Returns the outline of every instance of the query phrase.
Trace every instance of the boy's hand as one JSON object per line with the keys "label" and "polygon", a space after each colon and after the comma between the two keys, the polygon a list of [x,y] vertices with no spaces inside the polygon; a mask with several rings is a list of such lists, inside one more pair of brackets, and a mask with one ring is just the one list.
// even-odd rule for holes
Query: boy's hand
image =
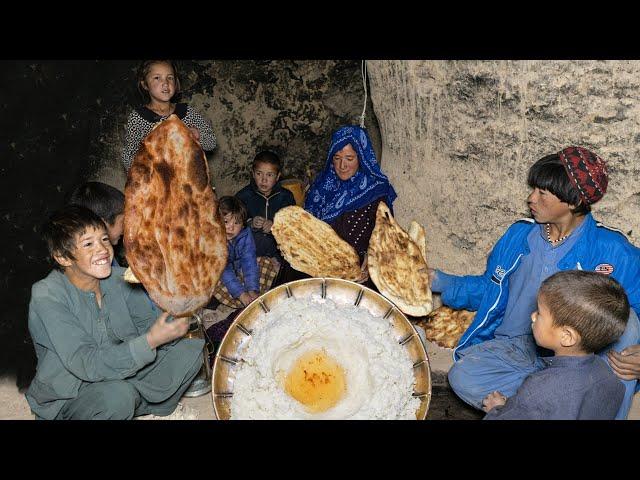
{"label": "boy's hand", "polygon": [[428,280],[429,288],[431,288],[436,272],[436,270],[431,268],[428,268],[427,270],[428,276]]}
{"label": "boy's hand", "polygon": [[251,227],[256,230],[258,230],[262,229],[266,219],[264,217],[256,216],[254,218],[253,216],[251,223]]}
{"label": "boy's hand", "polygon": [[265,218],[262,227],[262,231],[265,233],[270,233],[273,223],[273,221],[266,219]]}
{"label": "boy's hand", "polygon": [[488,412],[495,407],[504,405],[506,403],[507,397],[496,390],[485,397],[482,403],[484,412]]}
{"label": "boy's hand", "polygon": [[188,331],[190,322],[188,317],[175,318],[170,322],[166,321],[169,315],[169,312],[163,312],[149,330],[146,335],[147,342],[152,349],[172,341],[185,335]]}
{"label": "boy's hand", "polygon": [[615,374],[622,380],[629,380],[640,379],[640,345],[633,345],[623,350],[620,353],[613,350],[607,351],[609,362]]}
{"label": "boy's hand", "polygon": [[247,306],[249,304],[258,297],[258,296],[257,292],[253,291],[247,291],[249,292],[244,292],[239,296],[239,300],[243,303],[244,306]]}

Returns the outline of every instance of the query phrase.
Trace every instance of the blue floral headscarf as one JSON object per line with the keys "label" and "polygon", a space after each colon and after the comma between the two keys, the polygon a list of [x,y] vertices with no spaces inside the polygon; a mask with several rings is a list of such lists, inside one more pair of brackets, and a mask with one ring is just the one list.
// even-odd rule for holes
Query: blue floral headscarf
{"label": "blue floral headscarf", "polygon": [[[319,219],[329,223],[345,212],[352,211],[361,208],[378,199],[384,197],[390,209],[397,195],[386,175],[383,174],[377,161],[369,135],[363,128],[354,125],[342,127],[333,133],[325,167],[317,176],[306,197],[304,208]],[[333,155],[350,143],[358,155],[359,167],[355,175],[343,182],[337,175],[333,163]]]}

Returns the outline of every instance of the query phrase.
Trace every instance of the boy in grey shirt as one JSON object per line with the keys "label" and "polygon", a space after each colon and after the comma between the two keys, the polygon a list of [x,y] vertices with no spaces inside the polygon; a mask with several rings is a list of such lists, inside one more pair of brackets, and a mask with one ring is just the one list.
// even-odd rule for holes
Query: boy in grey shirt
{"label": "boy in grey shirt", "polygon": [[514,395],[508,399],[497,391],[486,396],[483,402],[483,408],[487,413],[484,419],[542,419],[546,420],[597,419],[614,419],[624,397],[624,386],[601,358],[594,354],[619,338],[625,329],[630,307],[626,293],[617,281],[604,274],[584,271],[560,271],[542,282],[537,299],[538,310],[532,313],[532,330],[536,343],[540,346],[554,351],[555,356],[539,358],[541,370],[528,376]]}

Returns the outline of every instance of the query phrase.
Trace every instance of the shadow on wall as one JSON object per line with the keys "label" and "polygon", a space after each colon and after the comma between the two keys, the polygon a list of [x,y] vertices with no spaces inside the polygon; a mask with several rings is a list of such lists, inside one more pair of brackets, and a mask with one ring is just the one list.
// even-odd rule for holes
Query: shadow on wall
{"label": "shadow on wall", "polygon": [[[0,265],[1,299],[5,313],[0,318],[0,374],[18,375],[18,385],[27,386],[35,371],[35,356],[27,328],[28,303],[32,284],[46,276],[51,269],[40,234],[42,225],[53,211],[62,206],[65,194],[82,181],[99,180],[123,190],[126,178],[120,159],[127,115],[140,101],[135,85],[137,61],[5,61],[2,68],[3,92],[7,100],[0,105],[0,126],[9,147],[3,172],[4,188],[0,189],[0,217],[3,229]],[[359,61],[243,61],[179,61],[183,86],[182,99],[199,110],[211,121],[218,140],[218,148],[209,157],[212,180],[220,195],[234,193],[249,181],[249,167],[255,152],[266,147],[277,149],[284,162],[284,178],[306,178],[308,170],[314,174],[324,165],[331,132],[342,124],[357,123],[363,107],[363,89]],[[381,153],[379,128],[369,100],[366,120],[377,154]]]}

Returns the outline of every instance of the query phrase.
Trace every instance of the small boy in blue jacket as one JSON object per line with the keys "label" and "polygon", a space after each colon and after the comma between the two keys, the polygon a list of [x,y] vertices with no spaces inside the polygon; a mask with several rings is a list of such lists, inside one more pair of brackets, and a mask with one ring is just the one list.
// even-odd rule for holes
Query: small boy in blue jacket
{"label": "small boy in blue jacket", "polygon": [[228,261],[219,283],[214,292],[214,297],[221,303],[234,308],[242,308],[258,297],[260,290],[260,272],[257,260],[255,243],[249,227],[244,227],[247,219],[247,210],[243,203],[237,198],[233,196],[223,196],[219,202],[219,209],[224,219],[228,246]]}

